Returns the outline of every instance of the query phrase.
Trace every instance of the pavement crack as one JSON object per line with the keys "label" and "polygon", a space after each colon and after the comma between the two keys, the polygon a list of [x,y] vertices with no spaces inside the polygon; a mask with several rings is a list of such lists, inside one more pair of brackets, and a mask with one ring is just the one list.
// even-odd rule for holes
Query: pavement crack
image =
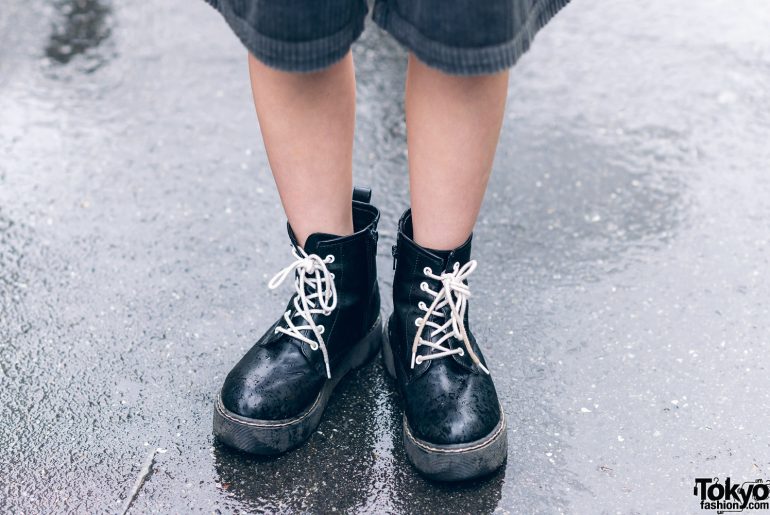
{"label": "pavement crack", "polygon": [[131,491],[127,498],[121,514],[126,515],[129,511],[133,503],[146,481],[152,473],[156,455],[160,452],[165,452],[159,448],[155,448],[150,452],[145,460],[137,478]]}

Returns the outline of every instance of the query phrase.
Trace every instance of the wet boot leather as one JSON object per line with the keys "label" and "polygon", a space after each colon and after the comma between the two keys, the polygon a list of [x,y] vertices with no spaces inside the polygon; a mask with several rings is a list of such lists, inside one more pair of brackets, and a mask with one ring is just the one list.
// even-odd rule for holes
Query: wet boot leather
{"label": "wet boot leather", "polygon": [[317,426],[330,395],[337,383],[347,372],[365,363],[379,351],[381,338],[380,301],[376,270],[377,225],[380,212],[369,203],[371,192],[356,188],[353,203],[354,234],[344,237],[319,233],[311,234],[302,248],[288,226],[295,261],[274,277],[270,287],[276,287],[285,279],[294,281],[295,292],[287,305],[284,315],[275,322],[227,375],[216,403],[214,418],[214,432],[221,441],[244,451],[259,454],[277,454],[296,446],[306,440]]}
{"label": "wet boot leather", "polygon": [[507,452],[505,418],[482,353],[468,325],[467,299],[470,295],[467,278],[476,267],[476,262],[471,260],[471,238],[453,251],[433,251],[419,246],[412,238],[411,212],[407,211],[400,220],[394,255],[393,311],[385,330],[383,352],[386,368],[394,377],[402,399],[404,440],[409,460],[426,476],[439,480],[462,480],[487,474],[502,466]]}

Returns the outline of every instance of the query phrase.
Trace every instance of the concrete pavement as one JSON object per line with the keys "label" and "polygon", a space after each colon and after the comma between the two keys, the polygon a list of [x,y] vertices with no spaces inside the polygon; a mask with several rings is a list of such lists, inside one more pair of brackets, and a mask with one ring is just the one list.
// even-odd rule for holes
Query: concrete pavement
{"label": "concrete pavement", "polygon": [[[211,436],[212,400],[227,371],[279,313],[289,289],[269,293],[265,281],[290,258],[282,217],[251,104],[243,50],[216,13],[201,2],[7,1],[0,8],[0,384],[0,512],[120,512],[137,486],[131,513],[237,512],[552,513],[699,513],[694,477],[770,478],[769,312],[770,199],[770,11],[749,0],[687,3],[575,0],[544,30],[513,72],[506,118],[493,178],[476,233],[471,320],[489,361],[510,423],[508,467],[491,478],[458,487],[426,482],[409,468],[401,444],[399,410],[379,360],[346,380],[308,445],[274,460],[243,456],[217,444]],[[379,265],[384,299],[389,298],[395,221],[408,203],[402,92],[406,55],[387,35],[370,25],[356,48],[359,105],[355,160],[356,183],[371,185],[383,214]]]}

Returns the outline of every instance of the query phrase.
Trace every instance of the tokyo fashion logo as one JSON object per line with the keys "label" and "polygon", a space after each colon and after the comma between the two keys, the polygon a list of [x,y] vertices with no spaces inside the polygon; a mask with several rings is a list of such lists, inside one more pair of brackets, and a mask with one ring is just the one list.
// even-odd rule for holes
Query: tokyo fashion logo
{"label": "tokyo fashion logo", "polygon": [[699,498],[701,510],[716,510],[717,514],[732,512],[741,512],[745,510],[770,510],[770,501],[766,501],[770,495],[770,480],[766,481],[760,479],[744,482],[733,482],[728,476],[722,484],[719,478],[695,478],[694,495]]}

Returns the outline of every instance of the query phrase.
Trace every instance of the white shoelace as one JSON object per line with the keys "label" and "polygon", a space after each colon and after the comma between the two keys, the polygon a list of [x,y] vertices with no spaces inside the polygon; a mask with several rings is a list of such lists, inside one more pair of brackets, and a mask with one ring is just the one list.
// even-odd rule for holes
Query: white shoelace
{"label": "white shoelace", "polygon": [[[291,272],[296,271],[294,284],[297,295],[293,298],[294,310],[289,310],[284,313],[284,320],[287,327],[276,327],[275,332],[280,332],[304,342],[314,351],[320,348],[325,363],[327,377],[331,378],[329,359],[323,335],[325,328],[322,324],[317,325],[313,319],[313,314],[329,315],[335,308],[337,304],[337,294],[334,282],[334,274],[329,271],[326,265],[334,261],[334,255],[328,255],[323,259],[315,254],[307,254],[302,248],[294,247],[292,251],[295,261],[277,273],[268,284],[269,289],[275,289],[288,277]],[[302,334],[302,330],[311,330],[316,339],[311,339]],[[295,325],[293,321],[297,316],[304,320],[305,325]]]}
{"label": "white shoelace", "polygon": [[[418,328],[413,342],[411,368],[427,360],[436,359],[455,354],[462,356],[467,351],[473,362],[481,368],[485,373],[489,374],[489,370],[482,364],[473,349],[464,326],[464,317],[467,307],[467,301],[471,294],[468,285],[463,282],[476,268],[477,264],[476,260],[471,260],[460,268],[459,263],[455,263],[452,272],[444,272],[436,276],[429,267],[424,267],[423,272],[427,277],[440,282],[442,286],[439,291],[432,290],[427,282],[421,282],[420,288],[435,297],[430,307],[420,300],[418,307],[426,314],[414,320]],[[451,348],[443,345],[448,339],[453,337],[461,341],[465,348]],[[436,352],[426,355],[416,355],[421,344],[440,352]],[[430,338],[443,334],[437,341],[433,342],[422,338],[423,331],[427,328],[431,328]],[[442,324],[432,321],[431,317],[446,318],[445,313],[441,310],[449,305],[449,318]]]}

